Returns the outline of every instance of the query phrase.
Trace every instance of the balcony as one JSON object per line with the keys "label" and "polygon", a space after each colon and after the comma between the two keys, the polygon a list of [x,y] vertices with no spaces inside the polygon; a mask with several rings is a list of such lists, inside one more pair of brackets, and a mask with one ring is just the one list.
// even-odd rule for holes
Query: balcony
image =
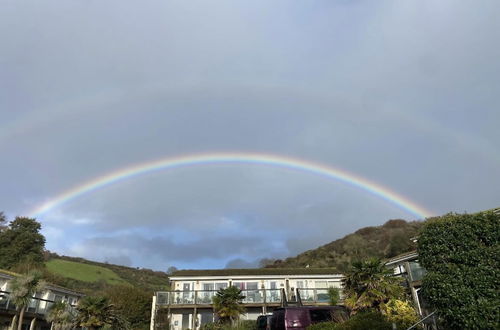
{"label": "balcony", "polygon": [[[213,298],[217,291],[215,290],[197,290],[193,291],[168,291],[156,292],[156,304],[159,306],[177,307],[192,306],[211,306],[213,302]],[[280,305],[284,299],[284,291],[280,289],[258,289],[254,290],[242,290],[242,295],[246,297],[241,301],[245,305]],[[286,297],[288,302],[296,302],[298,296],[300,296],[303,304],[307,305],[328,304],[330,300],[329,298],[328,289],[311,289],[301,288],[297,289]]]}
{"label": "balcony", "polygon": [[[42,315],[46,315],[52,306],[55,302],[50,300],[46,300],[41,298],[32,298],[26,308],[26,312],[36,314]],[[0,310],[12,311],[15,312],[16,310],[16,306],[10,298],[10,292],[0,291]]]}
{"label": "balcony", "polygon": [[426,273],[426,270],[417,262],[413,262],[413,261],[408,263],[409,269],[409,277],[410,281],[414,282],[417,281],[421,281]]}
{"label": "balcony", "polygon": [[[196,290],[194,291],[170,291],[156,292],[156,304],[162,306],[193,305],[211,305],[213,301],[213,298],[217,292],[216,290]],[[242,301],[243,304],[258,304],[262,305],[267,304],[281,304],[281,293],[280,289],[258,289],[256,290],[242,290],[242,295],[246,297]]]}

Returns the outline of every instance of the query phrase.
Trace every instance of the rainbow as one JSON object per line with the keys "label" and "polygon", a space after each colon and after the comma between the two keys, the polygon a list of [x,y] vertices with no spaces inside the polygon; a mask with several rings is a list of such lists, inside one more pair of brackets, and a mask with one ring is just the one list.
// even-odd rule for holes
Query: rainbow
{"label": "rainbow", "polygon": [[114,171],[105,175],[97,177],[89,181],[71,188],[28,213],[32,217],[38,217],[64,204],[81,196],[113,184],[154,171],[172,170],[177,168],[199,166],[213,164],[246,164],[277,167],[307,173],[342,182],[363,190],[380,198],[419,218],[425,218],[431,216],[432,212],[383,186],[370,181],[362,177],[337,168],[314,162],[269,154],[255,153],[211,153],[207,154],[196,154],[177,157],[169,157],[134,165]]}

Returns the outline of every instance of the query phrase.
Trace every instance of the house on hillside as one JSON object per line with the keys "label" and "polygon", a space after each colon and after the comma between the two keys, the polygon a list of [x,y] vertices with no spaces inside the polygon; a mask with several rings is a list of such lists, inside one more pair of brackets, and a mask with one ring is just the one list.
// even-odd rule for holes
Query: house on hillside
{"label": "house on hillside", "polygon": [[394,270],[394,275],[404,277],[411,293],[413,300],[419,314],[423,316],[427,315],[429,311],[426,308],[426,304],[422,297],[421,292],[422,279],[426,272],[424,268],[419,264],[417,251],[412,251],[392,258],[387,261],[386,265]]}
{"label": "house on hillside", "polygon": [[[58,286],[52,284],[48,284],[45,290],[33,296],[26,310],[23,324],[29,327],[29,325],[34,318],[37,318],[36,329],[41,330],[46,329],[50,329],[50,325],[45,320],[45,316],[54,302],[59,302],[63,301],[74,307],[83,295],[83,294]],[[10,298],[10,281],[21,275],[4,270],[0,270],[0,329],[8,328],[12,319],[16,312],[16,307]]]}
{"label": "house on hillside", "polygon": [[151,330],[169,326],[166,324],[160,324],[158,315],[165,315],[172,330],[197,329],[202,325],[214,321],[212,298],[219,289],[235,286],[241,289],[244,297],[243,303],[247,312],[241,318],[249,320],[256,320],[259,315],[272,312],[274,308],[279,307],[288,302],[294,302],[301,300],[303,305],[327,305],[329,302],[328,287],[340,288],[342,276],[331,269],[326,268],[322,269],[305,268],[301,269],[280,269],[265,268],[261,269],[233,269],[211,270],[188,270],[175,272],[170,278],[170,291],[156,292],[153,298],[151,325]]}

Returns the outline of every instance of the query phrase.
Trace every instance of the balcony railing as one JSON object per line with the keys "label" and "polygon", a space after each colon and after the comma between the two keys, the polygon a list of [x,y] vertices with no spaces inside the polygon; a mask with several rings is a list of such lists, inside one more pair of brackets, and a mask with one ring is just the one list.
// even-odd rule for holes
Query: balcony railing
{"label": "balcony railing", "polygon": [[409,262],[408,265],[409,265],[409,269],[410,281],[421,281],[426,273],[426,270],[417,262]]}
{"label": "balcony railing", "polygon": [[[26,311],[31,313],[44,315],[47,314],[51,307],[55,302],[55,301],[39,298],[33,297],[30,301],[27,307],[26,306]],[[0,310],[10,310],[15,311],[17,308],[13,301],[12,301],[10,297],[10,293],[5,291],[0,291]],[[71,308],[75,308],[72,305]]]}
{"label": "balcony railing", "polygon": [[[170,291],[156,292],[156,301],[157,305],[208,305],[213,303],[213,298],[217,292],[217,290],[197,290],[193,291]],[[242,290],[241,294],[246,297],[242,301],[243,304],[279,304],[282,300],[280,289],[256,289],[254,290]]]}
{"label": "balcony railing", "polygon": [[[161,306],[176,305],[211,305],[213,302],[213,298],[217,292],[216,290],[197,290],[193,291],[170,291],[156,292],[156,304]],[[255,290],[242,290],[242,295],[246,297],[242,301],[243,304],[279,304],[284,300],[282,295],[284,291],[280,289],[257,289]],[[299,294],[303,304],[308,305],[327,303],[331,302],[328,289],[302,288],[297,288],[294,292],[288,293],[286,299],[289,302],[296,302]]]}
{"label": "balcony railing", "polygon": [[300,297],[302,301],[303,305],[304,304],[329,303],[330,301],[329,289],[323,288],[296,288],[297,292],[300,293]]}

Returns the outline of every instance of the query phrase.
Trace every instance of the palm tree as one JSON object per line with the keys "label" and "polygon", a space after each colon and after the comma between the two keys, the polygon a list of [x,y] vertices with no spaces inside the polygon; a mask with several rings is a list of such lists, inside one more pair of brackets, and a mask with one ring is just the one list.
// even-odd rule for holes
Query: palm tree
{"label": "palm tree", "polygon": [[382,313],[384,305],[390,300],[402,297],[404,293],[404,288],[400,285],[402,279],[394,277],[392,271],[386,267],[380,259],[373,258],[363,261],[357,261],[353,262],[350,268],[345,274],[343,281],[344,287],[344,293],[346,297],[344,301],[345,305],[350,308],[353,314],[361,310],[369,309],[373,308]]}
{"label": "palm tree", "polygon": [[62,330],[71,329],[75,316],[69,304],[65,302],[55,302],[50,308],[46,316],[46,320],[51,323],[51,330]]}
{"label": "palm tree", "polygon": [[109,300],[105,297],[96,297],[88,296],[82,299],[81,299],[76,308],[77,312],[73,325],[77,327],[85,327],[91,330],[99,329],[107,325],[111,327],[111,329],[128,329],[129,327],[128,323],[115,313],[113,305],[109,303]]}
{"label": "palm tree", "polygon": [[246,296],[241,295],[241,290],[235,286],[231,286],[224,289],[223,288],[218,291],[213,298],[214,309],[219,318],[220,321],[224,323],[229,321],[232,325],[238,320],[240,315],[245,311],[245,309],[241,302]]}
{"label": "palm tree", "polygon": [[[18,325],[17,329],[21,330],[23,322],[25,310],[33,298],[36,293],[42,291],[46,285],[42,278],[42,273],[38,271],[34,271],[24,276],[21,276],[16,278],[11,281],[11,291],[10,295],[12,300],[17,308],[17,312],[15,318],[18,316]],[[15,320],[13,319],[11,328],[14,329],[15,325]]]}

